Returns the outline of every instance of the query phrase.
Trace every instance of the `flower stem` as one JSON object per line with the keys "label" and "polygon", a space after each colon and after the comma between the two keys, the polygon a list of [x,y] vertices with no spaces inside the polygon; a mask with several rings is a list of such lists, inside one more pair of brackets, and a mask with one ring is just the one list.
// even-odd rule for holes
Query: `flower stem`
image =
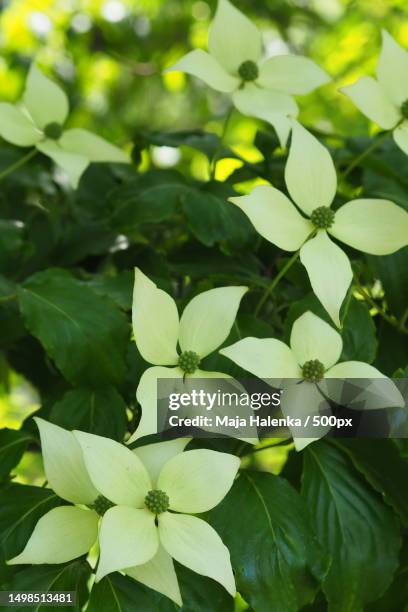
{"label": "flower stem", "polygon": [[234,108],[235,107],[231,106],[228,111],[226,115],[221,136],[219,140],[218,145],[214,153],[210,162],[210,180],[214,180],[215,178],[217,164],[219,155],[221,152],[228,128],[230,120],[232,116]]}
{"label": "flower stem", "polygon": [[0,181],[2,180],[29,161],[31,159],[38,153],[37,149],[34,148],[29,151],[26,155],[18,160],[14,163],[9,166],[4,170],[0,173]]}
{"label": "flower stem", "polygon": [[372,142],[370,146],[354,159],[341,174],[342,178],[347,177],[354,168],[359,165],[361,161],[367,157],[373,151],[390,135],[391,131],[386,131],[379,137]]}
{"label": "flower stem", "polygon": [[254,312],[255,318],[259,313],[266,301],[280,281],[286,273],[292,266],[297,260],[300,254],[300,250],[296,251],[283,267],[267,288],[258,303]]}

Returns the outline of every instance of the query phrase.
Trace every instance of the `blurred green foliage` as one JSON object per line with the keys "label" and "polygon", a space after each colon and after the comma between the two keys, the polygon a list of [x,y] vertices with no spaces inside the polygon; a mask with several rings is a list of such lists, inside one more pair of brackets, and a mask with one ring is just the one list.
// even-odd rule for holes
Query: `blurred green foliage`
{"label": "blurred green foliage", "polygon": [[[21,91],[29,63],[35,58],[41,67],[57,75],[69,95],[73,111],[70,118],[71,125],[85,126],[120,144],[128,142],[142,128],[166,130],[199,127],[217,130],[225,112],[227,100],[199,82],[180,73],[162,74],[164,69],[192,47],[206,47],[208,26],[215,8],[215,1],[191,0],[70,0],[13,0],[4,6],[0,19],[2,46],[0,69],[0,97],[15,101]],[[368,122],[337,89],[364,74],[373,73],[380,45],[380,28],[386,28],[404,46],[408,46],[408,25],[405,0],[264,0],[257,2],[238,0],[235,4],[262,28],[266,55],[293,52],[311,57],[332,75],[333,83],[300,100],[302,122],[335,133],[349,134],[368,133]],[[236,118],[230,137],[240,150],[250,149],[256,122],[245,118]],[[195,160],[187,160],[200,173],[199,154],[195,154]]]}

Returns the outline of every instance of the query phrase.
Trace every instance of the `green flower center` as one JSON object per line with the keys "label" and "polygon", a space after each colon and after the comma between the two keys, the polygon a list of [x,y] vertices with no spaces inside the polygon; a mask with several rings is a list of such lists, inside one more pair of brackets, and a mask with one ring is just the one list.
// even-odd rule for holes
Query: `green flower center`
{"label": "green flower center", "polygon": [[58,123],[57,122],[53,122],[48,124],[44,127],[44,133],[46,137],[53,140],[57,140],[61,137],[63,130],[62,126]]}
{"label": "green flower center", "polygon": [[200,362],[200,357],[195,352],[191,351],[185,351],[179,356],[178,365],[186,374],[193,374],[196,370]]}
{"label": "green flower center", "polygon": [[334,221],[335,213],[330,208],[325,206],[321,206],[313,210],[310,219],[314,226],[318,229],[327,229],[331,227]]}
{"label": "green flower center", "polygon": [[151,512],[156,515],[164,512],[168,510],[169,506],[169,498],[167,494],[161,490],[150,490],[147,494],[144,501],[146,508]]}
{"label": "green flower center", "polygon": [[98,515],[103,516],[107,510],[108,510],[114,506],[116,505],[100,494],[92,504],[88,506],[91,509],[96,511]]}
{"label": "green flower center", "polygon": [[242,80],[246,82],[254,81],[258,78],[259,74],[259,70],[257,64],[251,60],[247,60],[240,65],[238,69],[238,73]]}
{"label": "green flower center", "polygon": [[401,112],[402,116],[406,119],[408,119],[408,99],[406,100],[405,100],[401,106]]}
{"label": "green flower center", "polygon": [[323,364],[317,359],[313,359],[305,362],[302,368],[302,375],[305,380],[312,382],[319,382],[324,376],[325,369]]}

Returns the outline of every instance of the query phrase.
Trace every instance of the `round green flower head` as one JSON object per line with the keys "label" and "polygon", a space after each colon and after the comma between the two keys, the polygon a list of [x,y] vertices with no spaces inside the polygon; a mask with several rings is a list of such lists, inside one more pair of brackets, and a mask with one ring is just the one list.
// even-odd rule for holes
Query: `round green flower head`
{"label": "round green flower head", "polygon": [[315,209],[312,213],[310,219],[314,226],[318,229],[328,229],[333,225],[335,214],[328,206],[322,206]]}
{"label": "round green flower head", "polygon": [[302,368],[302,374],[304,379],[313,382],[319,382],[323,378],[325,371],[324,365],[317,359],[313,359],[305,362]]}
{"label": "round green flower head", "polygon": [[107,510],[108,510],[114,506],[115,504],[113,503],[102,495],[99,495],[93,503],[93,504],[89,505],[89,508],[94,510],[96,511],[98,515],[103,516]]}
{"label": "round green flower head", "polygon": [[191,351],[185,351],[179,356],[178,365],[186,374],[193,374],[196,370],[200,362],[200,357],[195,352]]}
{"label": "round green flower head", "polygon": [[406,100],[405,100],[401,106],[401,112],[402,116],[406,119],[408,119],[408,99]]}
{"label": "round green flower head", "polygon": [[58,140],[61,136],[63,132],[63,128],[62,127],[59,123],[55,122],[50,122],[52,123],[47,124],[44,129],[44,133],[46,137],[52,140]]}
{"label": "round green flower head", "polygon": [[159,490],[150,490],[147,494],[144,501],[146,508],[151,512],[156,515],[167,511],[169,507],[169,498],[167,494],[163,491]]}
{"label": "round green flower head", "polygon": [[257,79],[259,75],[259,70],[257,64],[251,60],[247,60],[240,65],[238,69],[238,73],[244,82],[248,82],[253,81]]}

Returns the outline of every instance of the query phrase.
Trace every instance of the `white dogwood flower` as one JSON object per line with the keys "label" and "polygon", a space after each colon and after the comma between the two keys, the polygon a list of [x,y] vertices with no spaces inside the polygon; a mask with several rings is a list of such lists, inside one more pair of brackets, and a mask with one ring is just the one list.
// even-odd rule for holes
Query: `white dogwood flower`
{"label": "white dogwood flower", "polygon": [[408,52],[399,45],[387,31],[382,30],[382,48],[377,67],[377,80],[368,76],[363,77],[353,84],[340,89],[352,100],[359,110],[371,120],[386,130],[393,130],[393,138],[402,151],[408,155]]}
{"label": "white dogwood flower", "polygon": [[292,96],[306,94],[329,81],[329,76],[311,60],[305,57],[292,55],[275,56],[268,59],[262,59],[262,41],[261,34],[256,26],[227,0],[219,0],[215,17],[210,27],[208,41],[209,54],[201,49],[192,50],[166,71],[182,71],[198,77],[215,90],[231,94],[234,106],[243,114],[263,119],[274,126],[282,146],[286,144],[291,125],[289,119],[298,116],[298,107]]}
{"label": "white dogwood flower", "polygon": [[68,174],[72,187],[76,188],[82,174],[91,162],[108,162],[129,163],[129,157],[122,150],[111,144],[104,139],[84,129],[75,128],[71,129],[64,129],[64,124],[67,118],[69,110],[68,99],[64,91],[55,83],[44,75],[36,66],[32,63],[27,79],[22,99],[20,104],[0,103],[0,135],[9,142],[21,147],[34,146],[42,153],[48,156]]}
{"label": "white dogwood flower", "polygon": [[[281,398],[281,409],[284,415],[301,419],[304,424],[307,416],[312,417],[321,413],[332,414],[326,397],[338,403],[343,390],[343,383],[337,379],[361,379],[362,389],[358,396],[360,404],[364,401],[364,408],[373,409],[395,406],[404,406],[404,399],[394,383],[371,365],[358,361],[339,362],[343,347],[342,337],[333,327],[309,311],[299,317],[294,323],[291,331],[290,346],[277,339],[261,339],[249,337],[221,350],[222,354],[244,369],[274,386],[284,386]],[[319,437],[294,437],[295,447],[300,450],[326,433],[331,427],[324,426],[319,429]],[[315,429],[310,430],[300,428],[303,434],[310,432],[317,433]],[[380,379],[380,383],[376,385],[376,379]]]}
{"label": "white dogwood flower", "polygon": [[171,296],[159,288],[140,270],[136,268],[133,298],[132,317],[134,336],[139,352],[146,361],[154,365],[143,373],[138,386],[136,396],[142,408],[142,419],[130,441],[157,432],[157,379],[181,379],[186,378],[207,379],[230,378],[227,374],[206,371],[199,369],[200,361],[214,351],[225,341],[234,323],[241,299],[248,289],[242,286],[216,288],[204,292],[194,297],[185,308],[180,320],[176,303]]}
{"label": "white dogwood flower", "polygon": [[182,605],[180,592],[172,558],[201,574],[211,577],[221,583],[232,595],[236,592],[228,551],[217,534],[205,521],[189,515],[208,511],[219,503],[229,491],[241,463],[236,456],[205,449],[182,452],[189,440],[179,439],[147,445],[132,451],[125,446],[110,439],[82,432],[71,432],[39,418],[35,418],[40,434],[45,473],[49,484],[58,496],[74,505],[58,506],[40,518],[23,551],[7,564],[57,564],[64,563],[88,553],[98,539],[100,555],[96,577],[97,582],[110,572],[122,571],[151,588],[156,590]]}
{"label": "white dogwood flower", "polygon": [[231,487],[240,465],[240,460],[233,455],[205,449],[182,451],[189,440],[177,440],[145,446],[132,451],[123,445],[110,439],[83,432],[74,432],[82,449],[85,464],[93,484],[112,505],[103,515],[99,532],[100,556],[96,574],[97,582],[113,571],[124,571],[131,576],[168,596],[181,605],[181,598],[172,559],[200,574],[210,577],[220,583],[231,595],[235,595],[235,583],[228,550],[217,533],[208,523],[192,514],[206,512],[221,502]]}
{"label": "white dogwood flower", "polygon": [[297,122],[293,122],[292,141],[285,169],[285,181],[290,195],[297,206],[307,217],[303,216],[285,194],[270,185],[258,185],[249,195],[230,198],[248,217],[261,236],[285,251],[300,251],[300,258],[308,273],[313,290],[335,323],[340,326],[339,311],[352,279],[352,269],[347,255],[330,239],[329,235],[360,251],[375,255],[384,255],[392,253],[408,244],[408,213],[389,200],[360,198],[346,203],[336,211],[330,209],[337,190],[337,180],[335,168],[329,152],[318,140]]}

